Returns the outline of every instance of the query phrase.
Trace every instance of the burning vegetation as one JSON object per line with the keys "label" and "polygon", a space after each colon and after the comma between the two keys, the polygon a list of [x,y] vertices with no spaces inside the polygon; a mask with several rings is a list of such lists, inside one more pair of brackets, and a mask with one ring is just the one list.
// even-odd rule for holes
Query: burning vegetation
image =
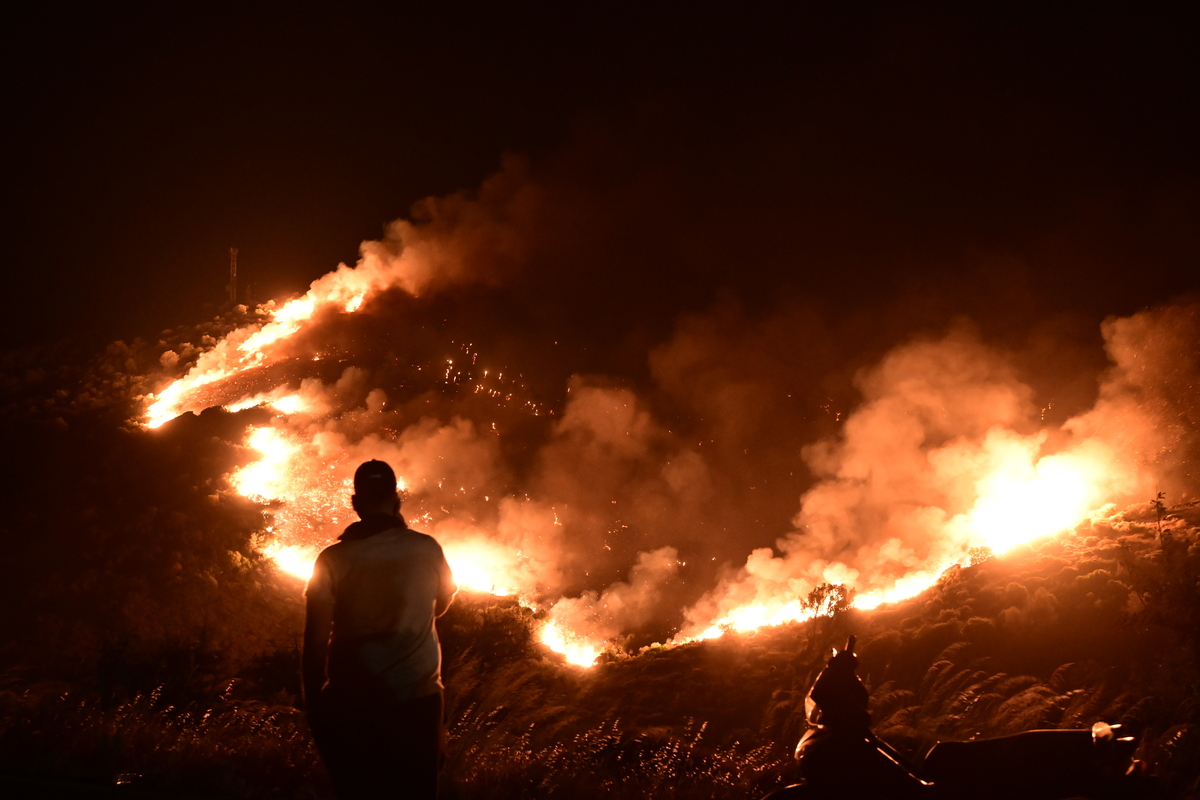
{"label": "burning vegetation", "polygon": [[[570,375],[554,402],[539,398],[520,370],[492,360],[484,347],[455,340],[448,319],[436,326],[418,295],[447,269],[438,257],[463,235],[452,229],[446,239],[399,223],[386,243],[367,243],[356,268],[341,267],[286,304],[265,306],[186,362],[171,349],[160,360],[183,374],[148,396],[142,423],[153,431],[190,412],[260,410],[241,442],[251,459],[227,476],[233,491],[270,509],[260,549],[288,573],[306,579],[315,555],[352,520],[345,503],[354,466],[373,457],[397,465],[411,523],[440,539],[465,586],[547,611],[541,640],[580,666],[592,665],[605,649],[656,639],[678,643],[806,619],[823,610],[803,601],[820,584],[844,586],[864,610],[916,595],[948,569],[1059,532],[1162,490],[1186,500],[1195,429],[1195,343],[1200,337],[1197,305],[1173,306],[1106,322],[1103,331],[1110,364],[1093,407],[1050,422],[1018,368],[1019,356],[988,344],[966,323],[898,345],[852,376],[859,404],[833,414],[834,430],[807,442],[805,387],[792,386],[784,347],[805,348],[799,309],[782,309],[758,331],[747,322],[700,318],[686,321],[651,354],[648,386],[623,385],[597,376]],[[803,491],[789,526],[781,519],[790,489]],[[757,338],[765,347],[749,353],[737,338]],[[780,418],[795,393],[792,419]]]}
{"label": "burning vegetation", "polygon": [[445,645],[453,751],[450,779],[463,796],[633,796],[726,797],[766,790],[786,778],[805,693],[829,646],[854,630],[879,734],[910,754],[934,741],[1109,719],[1142,729],[1144,754],[1174,791],[1195,785],[1200,736],[1196,697],[1200,559],[1196,499],[1200,304],[1186,300],[1107,320],[1096,333],[1057,336],[1051,322],[1001,340],[965,318],[880,333],[791,297],[753,314],[727,298],[635,351],[638,367],[619,374],[573,340],[544,339],[545,322],[513,311],[500,287],[538,253],[530,234],[557,205],[513,166],[479,193],[428,203],[418,224],[402,222],[296,299],[229,311],[206,325],[164,331],[159,342],[117,343],[88,364],[30,351],[6,357],[4,424],[20,474],[5,532],[22,575],[5,589],[8,664],[2,737],[8,751],[46,771],[57,752],[74,752],[80,779],[119,775],[168,788],[213,760],[270,762],[276,785],[302,792],[315,767],[295,704],[301,593],[314,556],[353,519],[347,503],[354,467],[372,457],[388,461],[400,475],[408,524],[439,539],[467,596],[438,626]]}

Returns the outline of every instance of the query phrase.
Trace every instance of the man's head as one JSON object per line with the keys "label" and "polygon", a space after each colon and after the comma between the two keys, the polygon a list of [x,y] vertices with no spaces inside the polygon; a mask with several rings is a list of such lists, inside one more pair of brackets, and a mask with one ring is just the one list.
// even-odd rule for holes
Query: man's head
{"label": "man's head", "polygon": [[377,514],[399,514],[400,500],[397,490],[397,481],[394,471],[385,461],[371,460],[360,465],[354,475],[354,494],[351,499],[355,511],[362,517]]}

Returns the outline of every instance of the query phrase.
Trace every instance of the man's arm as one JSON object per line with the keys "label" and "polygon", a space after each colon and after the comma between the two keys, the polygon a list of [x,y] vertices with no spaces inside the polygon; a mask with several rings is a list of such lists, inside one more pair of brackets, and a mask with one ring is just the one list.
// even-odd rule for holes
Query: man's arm
{"label": "man's arm", "polygon": [[319,559],[306,591],[306,611],[302,658],[302,693],[306,707],[311,708],[326,680],[327,659],[334,614],[334,600],[328,584],[325,564]]}
{"label": "man's arm", "polygon": [[306,605],[306,613],[302,660],[302,690],[306,707],[310,707],[326,681],[326,668],[333,617],[333,604],[311,596]]}
{"label": "man's arm", "polygon": [[439,571],[439,585],[434,610],[435,617],[439,617],[444,614],[451,604],[458,590],[458,586],[454,580],[448,564],[443,555]]}

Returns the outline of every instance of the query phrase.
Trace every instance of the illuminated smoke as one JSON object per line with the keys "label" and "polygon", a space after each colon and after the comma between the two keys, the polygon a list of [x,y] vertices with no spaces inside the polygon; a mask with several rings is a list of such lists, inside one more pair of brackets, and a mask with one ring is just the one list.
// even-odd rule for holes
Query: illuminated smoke
{"label": "illuminated smoke", "polygon": [[684,638],[723,625],[737,629],[748,608],[772,622],[803,618],[803,611],[794,601],[810,587],[824,582],[851,585],[859,591],[858,606],[866,608],[915,594],[932,584],[948,565],[969,563],[972,547],[1000,553],[1017,544],[1073,527],[1101,505],[1146,499],[1168,480],[1177,494],[1196,490],[1189,468],[1196,445],[1198,308],[1194,303],[1107,321],[1103,329],[1112,366],[1094,409],[1065,423],[1050,449],[1052,431],[1038,428],[1031,389],[1016,378],[1006,358],[961,329],[940,340],[918,341],[892,350],[879,365],[857,376],[864,403],[847,419],[842,436],[806,447],[804,458],[822,480],[804,494],[794,530],[777,541],[778,555],[768,547],[754,551],[743,567],[688,612]]}
{"label": "illuminated smoke", "polygon": [[679,566],[678,555],[674,548],[665,547],[639,554],[637,562],[632,568],[627,581],[614,583],[601,592],[587,591],[578,597],[559,600],[550,611],[550,622],[559,629],[575,632],[586,632],[586,639],[598,648],[608,642],[619,638],[628,631],[649,621],[661,612],[659,605],[661,585],[676,573]]}
{"label": "illuminated smoke", "polygon": [[320,278],[303,298],[258,309],[256,322],[235,330],[197,354],[185,349],[161,361],[165,369],[195,357],[184,376],[147,400],[147,426],[215,406],[262,415],[247,429],[245,466],[229,476],[234,490],[270,504],[271,531],[262,548],[282,567],[303,577],[317,551],[355,519],[348,504],[353,469],[372,457],[391,462],[402,481],[409,524],[438,538],[465,589],[520,597],[548,612],[541,639],[575,663],[592,663],[603,647],[635,632],[675,628],[680,640],[802,619],[819,611],[803,602],[814,587],[827,583],[852,585],[862,608],[916,593],[979,546],[1000,552],[1030,538],[1055,534],[1105,503],[1143,500],[1159,488],[1192,492],[1196,424],[1196,305],[1165,308],[1106,323],[1103,331],[1113,365],[1094,408],[1058,427],[1043,425],[1033,389],[1023,381],[1013,359],[964,327],[897,346],[856,375],[860,401],[832,397],[840,333],[806,310],[784,304],[755,322],[728,305],[680,320],[673,336],[650,352],[648,385],[594,375],[567,377],[562,404],[543,406],[514,366],[493,361],[487,347],[442,342],[452,357],[425,346],[412,297],[460,284],[502,285],[521,269],[533,246],[531,234],[556,204],[516,161],[477,193],[427,201],[409,221],[393,223],[384,241],[364,243],[360,262]]}

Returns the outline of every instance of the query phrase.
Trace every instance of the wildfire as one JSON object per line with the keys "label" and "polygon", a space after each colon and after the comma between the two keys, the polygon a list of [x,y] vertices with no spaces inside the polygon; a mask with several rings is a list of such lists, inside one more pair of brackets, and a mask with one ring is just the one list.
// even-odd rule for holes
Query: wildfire
{"label": "wildfire", "polygon": [[691,637],[686,641],[716,639],[730,631],[745,633],[754,631],[764,627],[770,627],[792,622],[802,622],[824,613],[829,613],[828,609],[805,608],[799,599],[785,602],[774,608],[769,608],[766,604],[757,602],[735,608],[696,637]]}
{"label": "wildfire", "polygon": [[[952,522],[952,527],[959,524],[965,529],[967,546],[972,550],[983,548],[994,554],[1001,554],[1018,545],[1065,531],[1079,524],[1097,506],[1097,493],[1088,478],[1086,465],[1066,455],[1047,456],[1035,462],[1019,453],[1014,453],[977,484],[978,497],[971,511]],[[971,566],[970,552],[958,558],[938,565],[933,569],[913,572],[897,580],[890,588],[857,597],[853,606],[864,610],[914,597],[934,585],[945,571],[954,566]]]}
{"label": "wildfire", "polygon": [[[271,363],[273,359],[272,347],[303,329],[322,308],[339,307],[344,313],[355,313],[361,308],[371,292],[378,288],[380,267],[377,261],[367,261],[361,270],[340,269],[313,283],[308,293],[275,309],[273,300],[258,307],[257,312],[270,318],[257,329],[250,326],[236,330],[223,339],[211,350],[204,353],[189,372],[157,394],[148,395],[149,404],[143,422],[147,428],[154,429],[189,411],[202,410],[207,404],[197,399],[201,389],[230,379],[250,369]],[[231,410],[240,410],[267,402],[265,398],[245,399],[225,407]],[[300,410],[298,397],[289,401],[296,410],[275,406],[285,414]]]}
{"label": "wildfire", "polygon": [[273,343],[290,336],[302,328],[304,323],[312,317],[317,307],[317,299],[310,294],[288,302],[275,313],[271,321],[240,343],[238,349],[247,356],[247,363],[241,365],[241,369],[256,365],[265,358],[264,348]]}
{"label": "wildfire", "polygon": [[[1007,449],[993,470],[976,483],[977,497],[972,509],[950,520],[945,530],[961,539],[963,556],[920,570],[914,570],[881,589],[859,593],[851,603],[864,611],[912,597],[933,586],[948,567],[969,564],[967,550],[984,547],[997,554],[1025,542],[1070,528],[1085,517],[1096,497],[1086,462],[1068,455],[1054,455],[1035,460],[1037,440]],[[250,429],[245,443],[259,453],[259,459],[231,475],[232,486],[242,495],[259,501],[284,501],[277,520],[285,528],[295,528],[304,512],[291,519],[285,514],[288,502],[298,502],[306,494],[294,485],[295,460],[303,458],[302,445],[279,428],[264,426]],[[443,541],[447,558],[461,589],[499,596],[522,596],[515,557],[504,547],[483,537]],[[697,635],[677,638],[675,644],[718,638],[729,632],[748,633],[766,627],[802,621],[833,612],[833,595],[816,605],[803,603],[798,590],[786,595],[757,599],[731,608]],[[593,666],[604,646],[584,632],[570,630],[560,621],[545,622],[538,635],[541,642],[576,666]],[[302,579],[310,577],[319,548],[333,539],[317,542],[295,533],[264,545],[263,551],[282,571]],[[350,489],[348,478],[330,480],[310,502],[318,509],[341,505]],[[263,402],[282,414],[297,413],[304,405],[297,394],[281,394]]]}
{"label": "wildfire", "polygon": [[889,589],[856,596],[853,602],[853,607],[863,610],[870,610],[882,605],[901,601],[915,596],[933,586],[941,576],[952,564],[944,564],[932,570],[925,570],[909,574],[896,581]]}
{"label": "wildfire", "polygon": [[[1024,436],[1008,430],[1006,423],[939,453],[923,448],[917,471],[941,458],[942,471],[965,475],[951,490],[911,502],[926,513],[893,540],[883,536],[878,567],[824,560],[814,569],[773,557],[770,547],[758,550],[772,566],[767,575],[743,569],[747,591],[728,592],[676,639],[676,643],[716,638],[730,632],[744,633],[832,613],[834,607],[807,599],[815,583],[841,583],[858,588],[852,605],[865,610],[912,597],[934,585],[948,567],[969,565],[970,553],[982,549],[1001,555],[1017,545],[1073,527],[1103,502],[1103,463],[1072,451],[1039,457],[1046,436]],[[330,424],[320,427],[331,412],[317,378],[306,378],[299,388],[284,384],[232,399],[211,400],[223,382],[268,365],[289,355],[283,344],[323,314],[356,312],[384,285],[410,285],[386,272],[396,264],[369,248],[356,269],[343,267],[313,283],[308,294],[277,307],[272,302],[258,308],[265,320],[233,331],[200,356],[192,370],[148,400],[144,424],[153,429],[183,413],[218,404],[231,411],[264,406],[276,413],[274,424],[250,428],[244,443],[258,453],[256,460],[230,475],[231,486],[244,497],[273,504],[274,536],[262,549],[283,571],[306,580],[317,554],[354,516],[346,509],[355,457],[347,450],[386,430],[390,447],[403,448],[403,434],[388,427],[370,428],[370,416],[385,406],[383,389],[373,390],[351,436]],[[466,590],[529,600],[543,581],[522,557],[494,539],[487,523],[475,524],[473,515],[493,500],[479,491],[478,506],[454,507],[458,497],[471,498],[476,486],[464,480],[453,499],[441,498],[443,517],[428,509],[416,523],[438,535],[459,585]],[[563,617],[542,625],[539,639],[574,665],[592,665],[603,650],[604,640],[585,623]],[[502,370],[492,379],[485,369],[473,392],[509,400]],[[474,379],[449,358],[438,372],[447,385]],[[434,470],[415,477],[417,490],[442,484]],[[877,402],[873,413],[884,420],[897,406]],[[460,423],[464,441],[470,440],[472,419]],[[898,419],[913,419],[907,407],[893,414]],[[870,469],[859,469],[850,477],[861,482]],[[472,345],[462,345],[474,365]]]}
{"label": "wildfire", "polygon": [[298,395],[292,394],[280,398],[271,402],[270,405],[276,410],[285,414],[293,414],[300,413],[306,410],[305,404],[302,398]]}
{"label": "wildfire", "polygon": [[[850,606],[864,611],[911,598],[932,587],[950,567],[971,565],[972,553],[981,549],[998,555],[1018,545],[1061,532],[1079,524],[1099,503],[1093,466],[1069,455],[1053,455],[1035,461],[1032,454],[1042,439],[1038,438],[1009,449],[993,471],[976,483],[977,498],[971,510],[951,520],[944,532],[961,540],[962,556],[945,560],[925,569],[912,570],[883,588],[855,595]],[[723,616],[696,635],[676,638],[676,643],[714,639],[731,631],[743,633],[787,623],[801,622],[833,612],[829,597],[817,608],[804,604],[791,592],[738,605],[726,611]]]}
{"label": "wildfire", "polygon": [[444,549],[447,560],[450,565],[456,581],[462,589],[503,597],[518,594],[517,590],[510,585],[508,576],[504,574],[503,554],[495,552],[500,548],[490,543],[484,542],[445,542]]}

